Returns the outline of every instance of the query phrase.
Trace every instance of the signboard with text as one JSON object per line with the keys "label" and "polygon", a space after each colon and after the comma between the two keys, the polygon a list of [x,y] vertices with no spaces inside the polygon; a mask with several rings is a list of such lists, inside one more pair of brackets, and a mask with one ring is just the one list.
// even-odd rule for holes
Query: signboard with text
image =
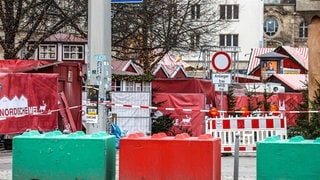
{"label": "signboard with text", "polygon": [[36,73],[0,73],[0,134],[13,134],[25,132],[27,129],[45,131],[51,131],[58,128],[58,74]]}
{"label": "signboard with text", "polygon": [[231,84],[231,74],[222,74],[218,73],[220,74],[214,74],[212,75],[212,79],[214,84]]}
{"label": "signboard with text", "polygon": [[215,89],[216,91],[220,91],[227,92],[228,90],[228,84],[215,84]]}
{"label": "signboard with text", "polygon": [[218,91],[224,92],[228,91],[228,84],[231,84],[231,74],[227,74],[215,73],[217,74],[212,74],[212,78],[213,82],[215,85],[215,90]]}

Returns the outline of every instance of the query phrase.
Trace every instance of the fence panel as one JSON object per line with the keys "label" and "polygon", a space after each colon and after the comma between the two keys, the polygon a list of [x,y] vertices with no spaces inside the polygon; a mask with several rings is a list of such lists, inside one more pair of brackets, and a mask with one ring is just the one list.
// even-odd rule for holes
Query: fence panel
{"label": "fence panel", "polygon": [[285,116],[281,115],[279,116],[261,116],[255,117],[251,116],[245,117],[234,117],[212,118],[207,118],[205,124],[206,134],[210,134],[214,137],[218,137],[221,138],[221,153],[229,153],[234,152],[235,138],[236,134],[239,133],[239,152],[256,152],[256,142],[261,141],[270,136],[278,136],[282,139],[287,139],[287,127],[286,120]]}
{"label": "fence panel", "polygon": [[[117,122],[120,128],[127,134],[138,132],[148,133],[152,131],[151,130],[150,109],[144,108],[134,108],[122,107],[112,106],[111,114],[112,113],[113,113],[117,115]],[[133,104],[138,106],[141,105],[151,105],[151,93],[149,92],[113,92],[112,95],[112,102],[116,104]]]}

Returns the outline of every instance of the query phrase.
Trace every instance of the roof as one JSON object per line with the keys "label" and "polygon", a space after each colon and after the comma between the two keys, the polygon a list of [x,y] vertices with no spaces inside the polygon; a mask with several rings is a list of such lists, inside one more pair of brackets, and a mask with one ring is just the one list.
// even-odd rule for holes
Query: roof
{"label": "roof", "polygon": [[248,69],[247,70],[247,74],[250,74],[254,69],[258,67],[260,63],[260,59],[256,56],[259,56],[273,51],[276,52],[283,50],[286,52],[287,52],[287,56],[291,57],[296,61],[303,67],[307,70],[308,70],[308,48],[298,48],[286,46],[279,46],[279,47],[275,49],[273,48],[254,48],[252,49],[249,61]]}
{"label": "roof", "polygon": [[274,74],[267,79],[274,77],[278,79],[288,86],[292,89],[296,91],[300,90],[304,90],[308,87],[306,87],[306,82],[308,78],[306,74]]}
{"label": "roof", "polygon": [[[169,54],[166,54],[157,64],[153,70],[152,74],[155,75],[158,71],[163,70],[167,77],[171,77],[172,79],[180,70],[187,78],[187,74],[184,69],[184,68],[190,66],[186,62],[182,61],[181,57],[179,58],[180,57],[175,58],[175,57]],[[135,64],[130,60],[112,60],[112,74],[125,75],[139,75],[143,74],[143,70],[138,66]],[[133,72],[129,70],[131,67],[135,71]]]}
{"label": "roof", "polygon": [[175,58],[174,56],[170,54],[166,54],[158,63],[158,65],[162,65],[167,72],[170,76],[178,71],[177,69],[181,68],[181,67],[185,68],[189,66],[191,66],[185,62],[179,57]]}
{"label": "roof", "polygon": [[[87,43],[87,39],[82,38],[75,36],[71,34],[57,33],[58,34],[54,34],[45,39],[44,43],[45,42],[64,42],[81,43]],[[40,36],[36,36],[38,37],[35,37],[29,40],[31,41],[29,42],[36,41],[40,38]]]}
{"label": "roof", "polygon": [[288,54],[289,55],[293,57],[297,62],[307,70],[308,70],[308,48],[297,48],[286,46],[282,46],[282,49],[286,51]]}
{"label": "roof", "polygon": [[155,75],[161,70],[162,70],[167,78],[171,77],[170,76],[164,66],[165,65],[159,64],[158,64],[156,68],[154,70],[152,74]]}
{"label": "roof", "polygon": [[14,60],[0,60],[0,72],[3,73],[10,73],[25,72],[39,69],[55,65],[62,63],[62,62],[43,61],[37,60],[26,60],[16,59]]}
{"label": "roof", "polygon": [[275,52],[271,51],[272,52],[269,52],[255,57],[262,59],[261,58],[269,59],[272,58],[273,59],[274,58],[281,59],[289,57]]}
{"label": "roof", "polygon": [[185,78],[186,77],[188,76],[186,72],[182,66],[180,65],[179,64],[176,68],[176,69],[170,76],[171,78],[175,78],[177,75],[180,70],[183,74]]}
{"label": "roof", "polygon": [[[112,65],[111,70],[112,68],[112,74],[123,75],[138,75],[142,74],[137,66],[130,60],[112,60]],[[135,72],[132,72],[128,71],[128,68],[131,67],[133,68]]]}
{"label": "roof", "polygon": [[256,57],[258,56],[269,52],[270,52],[274,50],[274,48],[253,48],[251,52],[247,73],[248,74],[260,64],[260,59]]}

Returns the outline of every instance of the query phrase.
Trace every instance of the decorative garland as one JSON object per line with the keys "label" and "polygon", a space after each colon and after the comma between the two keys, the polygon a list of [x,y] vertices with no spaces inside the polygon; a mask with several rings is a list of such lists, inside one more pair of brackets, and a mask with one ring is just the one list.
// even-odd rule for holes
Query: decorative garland
{"label": "decorative garland", "polygon": [[126,75],[112,74],[112,80],[126,81],[137,82],[142,82],[144,81],[149,82],[155,79],[155,76],[153,75],[148,75],[144,74],[140,75]]}

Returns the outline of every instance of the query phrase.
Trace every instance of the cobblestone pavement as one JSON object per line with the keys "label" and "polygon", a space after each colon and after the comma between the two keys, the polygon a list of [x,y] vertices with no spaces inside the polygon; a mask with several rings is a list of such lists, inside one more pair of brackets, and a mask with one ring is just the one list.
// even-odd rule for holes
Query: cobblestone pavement
{"label": "cobblestone pavement", "polygon": [[[256,157],[253,155],[246,156],[248,155],[244,156],[240,156],[239,160],[238,179],[241,180],[255,180],[256,178]],[[6,151],[0,150],[0,180],[11,180],[12,178],[12,156],[11,151]],[[234,176],[234,157],[232,156],[226,156],[221,158],[221,168],[222,180],[233,180]],[[116,179],[118,179],[118,167],[119,159],[117,155],[117,158]]]}
{"label": "cobblestone pavement", "polygon": [[12,162],[12,156],[11,151],[7,151],[7,150],[0,149],[0,180],[11,180],[12,174],[11,168]]}

